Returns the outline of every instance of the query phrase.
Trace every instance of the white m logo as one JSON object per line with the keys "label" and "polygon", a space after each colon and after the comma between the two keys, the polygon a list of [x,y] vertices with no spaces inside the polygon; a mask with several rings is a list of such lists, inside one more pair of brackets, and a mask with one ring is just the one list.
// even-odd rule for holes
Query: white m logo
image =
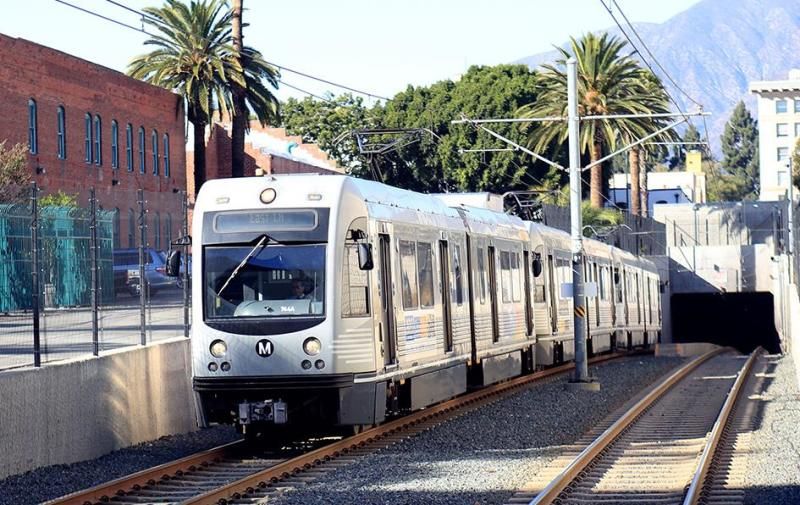
{"label": "white m logo", "polygon": [[274,349],[272,342],[266,339],[261,339],[263,340],[258,341],[256,345],[256,351],[259,356],[264,357],[269,357],[273,353]]}

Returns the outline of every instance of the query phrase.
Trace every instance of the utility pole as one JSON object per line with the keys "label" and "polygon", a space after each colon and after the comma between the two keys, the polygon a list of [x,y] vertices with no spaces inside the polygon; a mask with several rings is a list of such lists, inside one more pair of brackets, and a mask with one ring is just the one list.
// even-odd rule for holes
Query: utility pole
{"label": "utility pole", "polygon": [[574,332],[575,372],[569,386],[590,390],[600,390],[600,382],[593,381],[588,372],[586,340],[586,308],[583,277],[582,209],[579,124],[580,120],[577,105],[577,74],[575,58],[568,58],[567,63],[569,164],[572,259],[573,280],[572,291],[574,310],[573,320]]}

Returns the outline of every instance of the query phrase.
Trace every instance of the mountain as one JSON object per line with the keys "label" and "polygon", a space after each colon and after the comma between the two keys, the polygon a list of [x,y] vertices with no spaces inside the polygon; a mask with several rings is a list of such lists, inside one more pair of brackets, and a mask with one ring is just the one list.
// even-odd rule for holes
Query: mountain
{"label": "mountain", "polygon": [[[643,23],[634,25],[639,34],[659,62],[686,93],[713,114],[707,119],[710,139],[714,152],[720,153],[720,137],[731,112],[738,101],[743,99],[753,116],[757,116],[755,96],[747,92],[750,81],[787,79],[789,70],[800,66],[800,0],[704,0],[661,24]],[[697,107],[670,83],[657,66],[652,65],[683,110],[693,110]],[[534,67],[557,58],[556,50],[523,58],[517,61]],[[623,25],[638,48],[643,47],[627,27]],[[693,119],[694,123],[703,133],[703,125],[701,119]],[[621,36],[619,29],[615,26],[608,32]],[[647,61],[653,62],[643,50]]]}

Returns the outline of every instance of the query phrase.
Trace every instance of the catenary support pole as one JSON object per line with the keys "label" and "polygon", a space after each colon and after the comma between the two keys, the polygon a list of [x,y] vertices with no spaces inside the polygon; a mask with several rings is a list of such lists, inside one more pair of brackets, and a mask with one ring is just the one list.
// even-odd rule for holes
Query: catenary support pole
{"label": "catenary support pole", "polygon": [[184,190],[182,193],[182,238],[184,245],[182,246],[183,268],[181,273],[182,277],[183,301],[184,336],[189,339],[190,333],[190,317],[189,306],[190,302],[189,281],[189,245],[186,239],[188,236],[188,194]]}
{"label": "catenary support pole", "polygon": [[99,336],[98,313],[99,308],[98,299],[98,267],[99,269],[98,260],[97,208],[96,192],[94,186],[89,189],[90,219],[90,254],[91,276],[91,293],[92,315],[92,348],[94,357],[99,355]]}
{"label": "catenary support pole", "polygon": [[573,277],[572,292],[574,307],[574,336],[575,370],[571,383],[583,389],[599,389],[599,383],[593,382],[588,372],[586,337],[586,320],[587,310],[585,301],[583,276],[584,272],[583,264],[581,176],[579,138],[579,121],[577,102],[577,78],[576,61],[573,57],[567,60],[569,158],[571,231],[572,245],[572,263]]}
{"label": "catenary support pole", "polygon": [[144,195],[143,189],[138,189],[139,220],[139,230],[140,234],[139,249],[139,273],[140,317],[140,342],[142,346],[146,345],[146,306],[147,284],[145,268],[146,227],[146,219]]}
{"label": "catenary support pole", "polygon": [[38,187],[35,181],[31,185],[31,217],[31,280],[33,331],[34,367],[41,367],[40,321],[40,282],[39,247],[38,230],[39,226],[38,195]]}

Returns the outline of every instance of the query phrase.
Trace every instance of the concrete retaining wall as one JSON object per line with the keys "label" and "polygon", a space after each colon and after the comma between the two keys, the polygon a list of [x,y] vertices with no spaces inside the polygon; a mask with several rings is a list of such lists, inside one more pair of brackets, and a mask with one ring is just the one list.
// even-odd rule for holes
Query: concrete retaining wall
{"label": "concrete retaining wall", "polygon": [[182,338],[141,347],[116,351],[100,356],[47,365],[37,369],[22,369],[0,372],[0,478],[43,466],[75,462],[97,457],[117,449],[172,434],[183,433],[196,429],[194,402],[191,392],[189,341]]}

